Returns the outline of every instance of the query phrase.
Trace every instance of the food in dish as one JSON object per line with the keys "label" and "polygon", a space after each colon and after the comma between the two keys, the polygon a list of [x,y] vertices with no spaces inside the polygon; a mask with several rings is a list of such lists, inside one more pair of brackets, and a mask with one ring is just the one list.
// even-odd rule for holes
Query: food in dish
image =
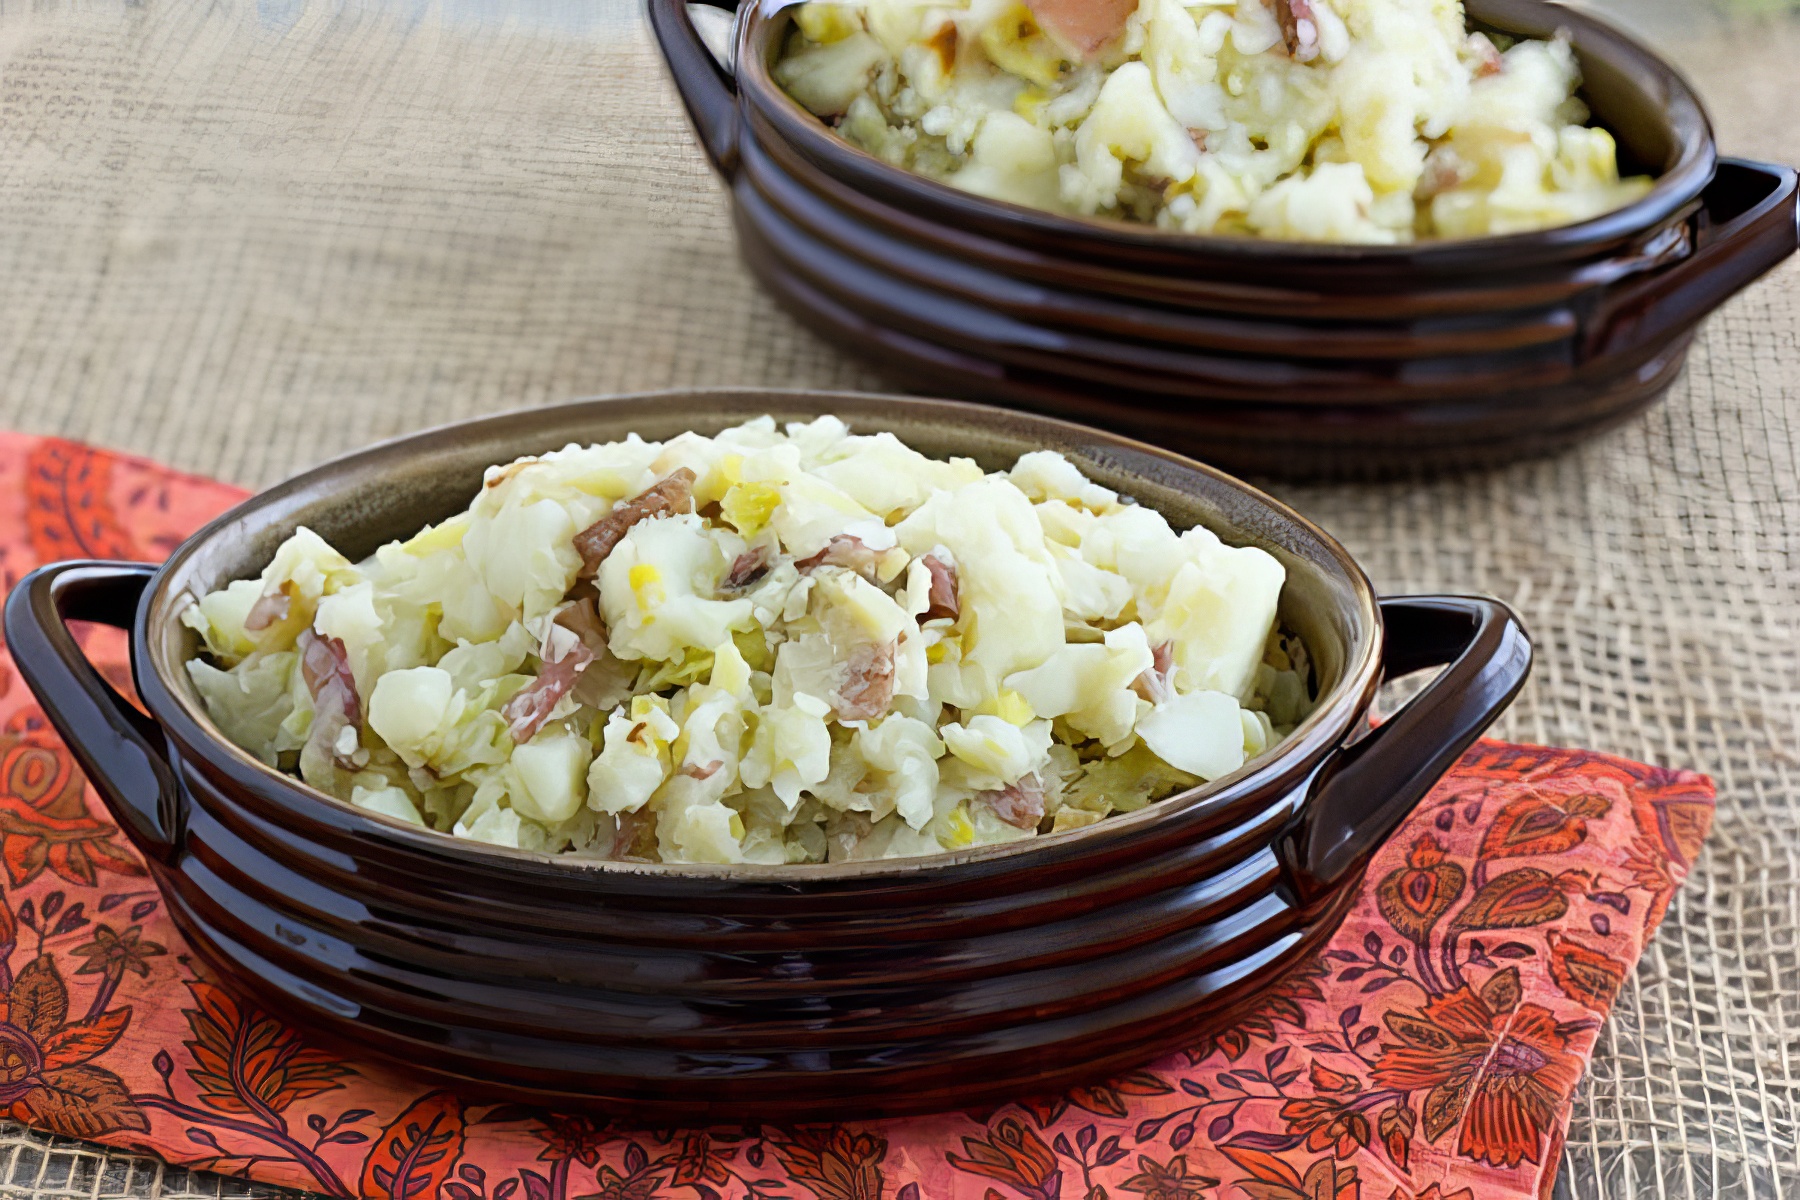
{"label": "food in dish", "polygon": [[976,0],[936,7],[913,0],[864,0],[857,4],[802,3],[774,74],[778,83],[847,140],[892,163],[980,195],[1056,212],[1128,219],[1195,234],[1239,234],[1286,240],[1380,244],[1518,232],[1575,223],[1625,205],[1649,191],[1649,178],[1621,178],[1616,143],[1606,130],[1587,126],[1578,65],[1566,40],[1512,42],[1467,29],[1457,0]]}
{"label": "food in dish", "polygon": [[1176,533],[1161,515],[1093,483],[1056,452],[1027,453],[1007,472],[986,473],[970,459],[932,460],[885,433],[858,436],[829,416],[780,428],[766,416],[716,435],[578,446],[492,468],[468,510],[353,564],[310,530],[296,530],[261,574],[200,596],[182,615],[204,643],[187,668],[214,722],[239,747],[356,807],[484,843],[610,859],[776,864],[916,856],[1076,829],[1234,770],[1278,741],[1308,709],[1312,679],[1302,647],[1275,627],[1284,568],[1260,548],[1228,546],[1204,527]]}

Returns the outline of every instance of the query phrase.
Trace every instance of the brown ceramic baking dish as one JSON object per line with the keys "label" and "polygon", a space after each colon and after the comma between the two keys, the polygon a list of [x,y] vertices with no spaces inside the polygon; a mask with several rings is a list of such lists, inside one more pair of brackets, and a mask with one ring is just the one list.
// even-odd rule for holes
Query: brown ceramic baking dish
{"label": "brown ceramic baking dish", "polygon": [[1540,0],[1467,0],[1471,23],[1487,30],[1542,39],[1566,29],[1584,70],[1583,99],[1617,139],[1629,168],[1658,176],[1654,190],[1629,207],[1577,225],[1535,233],[1389,247],[1324,246],[1166,233],[1120,222],[1063,217],[974,196],[892,166],[846,143],[777,87],[768,70],[792,20],[791,6],[744,4],[734,30],[734,71],[724,71],[698,38],[684,0],[646,0],[652,25],[705,149],[729,186],[742,255],[772,293],[807,324],[911,386],[1091,421],[1235,468],[1280,475],[1371,475],[1492,463],[1559,448],[1641,410],[1671,386],[1701,318],[1796,249],[1796,178],[1791,168],[1719,158],[1700,102],[1672,69],[1644,48],[1589,16]]}
{"label": "brown ceramic baking dish", "polygon": [[[6,606],[6,640],[21,672],[152,870],[174,918],[202,956],[254,1000],[311,1030],[482,1093],[627,1110],[642,1120],[783,1119],[952,1108],[1105,1076],[1217,1025],[1336,928],[1371,853],[1517,691],[1529,667],[1530,645],[1510,611],[1491,599],[1428,597],[1379,600],[1342,547],[1292,511],[1229,477],[1156,448],[1053,420],[938,401],[811,393],[705,392],[591,401],[499,416],[407,437],[316,468],[229,511],[182,545],[163,566],[78,561],[43,567],[18,585]],[[1285,743],[1231,776],[1081,831],[925,859],[773,868],[583,862],[474,845],[354,809],[266,767],[222,739],[182,669],[197,647],[177,616],[192,595],[257,572],[299,523],[358,557],[466,506],[488,465],[567,444],[718,429],[767,411],[784,420],[836,412],[863,430],[888,429],[931,455],[968,454],[994,468],[1042,446],[1062,450],[1094,478],[1168,514],[1275,553],[1289,570],[1279,618],[1308,645],[1318,675],[1319,705]],[[70,619],[127,627],[141,712],[111,690],[68,634]],[[1383,677],[1448,664],[1446,672],[1388,721],[1368,732],[1368,707]]]}

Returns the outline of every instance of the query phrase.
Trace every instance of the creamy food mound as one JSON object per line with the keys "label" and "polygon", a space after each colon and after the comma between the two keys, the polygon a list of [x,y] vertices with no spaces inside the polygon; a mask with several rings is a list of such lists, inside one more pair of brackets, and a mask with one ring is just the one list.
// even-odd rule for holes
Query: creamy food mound
{"label": "creamy food mound", "polygon": [[204,642],[187,669],[216,726],[249,753],[356,807],[481,843],[598,858],[672,862],[787,864],[916,856],[1076,829],[1233,771],[1277,742],[1309,708],[1311,671],[1300,644],[1275,626],[1284,567],[1263,549],[1230,547],[1203,527],[1176,533],[1163,516],[1093,483],[1057,452],[1026,453],[1008,472],[984,473],[971,459],[932,460],[885,432],[858,437],[831,416],[780,428],[766,416],[718,434],[576,446],[491,469],[469,509],[353,564],[309,529],[297,529],[260,575],[200,596],[181,616]]}
{"label": "creamy food mound", "polygon": [[889,162],[982,196],[1056,212],[1151,222],[1165,230],[1303,241],[1381,244],[1519,232],[1569,224],[1621,207],[1650,190],[1648,177],[1621,179],[1616,143],[1606,130],[1587,126],[1578,66],[1567,40],[1511,42],[1467,30],[1459,0],[967,0],[962,5],[931,5],[912,0],[865,0],[858,4],[802,3],[773,75],[783,88],[850,142]]}

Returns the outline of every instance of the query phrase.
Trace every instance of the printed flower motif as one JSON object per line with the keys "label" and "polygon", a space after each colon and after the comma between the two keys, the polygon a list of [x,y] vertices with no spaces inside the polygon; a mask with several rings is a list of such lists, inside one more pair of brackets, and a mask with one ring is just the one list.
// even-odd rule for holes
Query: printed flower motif
{"label": "printed flower motif", "polygon": [[1193,1173],[1189,1169],[1185,1155],[1176,1155],[1165,1164],[1159,1163],[1149,1156],[1140,1156],[1138,1160],[1139,1172],[1119,1186],[1125,1191],[1141,1193],[1149,1200],[1200,1200],[1204,1191],[1217,1186],[1220,1181]]}
{"label": "printed flower motif", "polygon": [[1410,1159],[1411,1137],[1417,1124],[1417,1114],[1403,1102],[1387,1107],[1379,1116],[1378,1129],[1385,1148],[1391,1161],[1403,1171],[1407,1170]]}
{"label": "printed flower motif", "polygon": [[22,968],[4,996],[6,1020],[0,1022],[0,1110],[15,1119],[67,1136],[90,1138],[125,1130],[145,1131],[149,1124],[119,1076],[91,1062],[116,1044],[131,1023],[130,1007],[94,1012],[71,1023],[69,994],[52,955],[40,955]]}
{"label": "printed flower motif", "polygon": [[92,940],[74,948],[69,953],[89,960],[76,970],[76,974],[121,975],[128,971],[147,978],[149,970],[148,959],[167,954],[165,948],[158,943],[142,940],[141,926],[133,925],[118,933],[105,923],[95,925]]}
{"label": "printed flower motif", "polygon": [[219,1112],[260,1116],[265,1120],[286,1110],[293,1102],[344,1086],[339,1080],[351,1069],[323,1051],[305,1047],[295,1033],[270,1015],[243,1006],[216,985],[196,979],[188,984],[197,1005],[184,1013],[194,1036],[187,1044],[195,1065],[187,1073],[200,1091],[201,1102]]}
{"label": "printed flower motif", "polygon": [[1130,1097],[1168,1095],[1176,1090],[1175,1085],[1151,1071],[1139,1071],[1099,1084],[1077,1087],[1060,1096],[1029,1097],[1019,1101],[1019,1105],[1030,1113],[1040,1129],[1046,1129],[1061,1117],[1071,1104],[1096,1115],[1124,1118],[1129,1114]]}
{"label": "printed flower motif", "polygon": [[595,1192],[583,1195],[577,1200],[655,1200],[660,1190],[662,1177],[655,1174],[622,1175],[610,1166],[602,1166],[597,1177],[598,1188]]}
{"label": "printed flower motif", "polygon": [[23,481],[26,504],[26,536],[39,563],[79,557],[139,560],[141,555],[130,534],[120,520],[112,500],[112,474],[119,457],[73,441],[47,437],[35,443],[27,454]]}
{"label": "printed flower motif", "polygon": [[1316,956],[1299,965],[1270,987],[1255,1010],[1235,1026],[1215,1034],[1205,1036],[1184,1052],[1190,1063],[1197,1065],[1216,1051],[1221,1051],[1234,1063],[1246,1053],[1253,1041],[1273,1041],[1277,1035],[1276,1021],[1298,1028],[1306,1028],[1308,1019],[1303,1003],[1323,1003],[1325,997],[1318,981],[1330,973],[1330,965]]}
{"label": "printed flower motif", "polygon": [[1626,978],[1626,964],[1606,954],[1553,931],[1546,936],[1550,949],[1549,966],[1553,981],[1566,995],[1596,1012],[1608,1012]]}
{"label": "printed flower motif", "polygon": [[1479,854],[1483,860],[1556,854],[1569,851],[1586,839],[1589,821],[1607,816],[1612,801],[1583,785],[1583,789],[1567,795],[1530,786],[1525,795],[1504,804],[1483,838]]}
{"label": "printed flower motif", "polygon": [[1622,864],[1636,886],[1650,894],[1645,920],[1647,929],[1654,928],[1663,918],[1678,886],[1678,877],[1663,849],[1642,835],[1633,838]]}
{"label": "printed flower motif", "polygon": [[1406,866],[1396,869],[1381,880],[1376,890],[1377,905],[1382,915],[1393,928],[1415,944],[1423,945],[1429,942],[1432,929],[1461,895],[1466,884],[1466,873],[1457,863],[1446,861],[1444,847],[1434,835],[1426,834],[1416,839],[1409,853]]}
{"label": "printed flower motif", "polygon": [[1355,1077],[1331,1070],[1315,1059],[1309,1066],[1309,1077],[1315,1093],[1353,1094],[1361,1090],[1361,1085]]}
{"label": "printed flower motif", "polygon": [[538,1135],[547,1144],[539,1156],[540,1160],[574,1159],[590,1169],[598,1163],[601,1148],[611,1140],[612,1136],[605,1126],[586,1116],[557,1113],[544,1113]]}
{"label": "printed flower motif", "polygon": [[811,1189],[820,1200],[882,1200],[883,1176],[879,1165],[889,1151],[886,1138],[836,1125],[800,1127],[786,1132],[766,1131],[767,1141],[791,1177]]}
{"label": "printed flower motif", "polygon": [[955,1168],[1006,1183],[1031,1200],[1057,1200],[1060,1194],[1061,1173],[1052,1150],[1032,1131],[1016,1118],[1006,1117],[991,1127],[987,1138],[962,1138],[966,1157],[947,1152],[946,1158]]}
{"label": "printed flower motif", "polygon": [[1250,1173],[1250,1177],[1234,1180],[1234,1187],[1251,1200],[1357,1200],[1360,1194],[1360,1184],[1355,1167],[1340,1167],[1332,1157],[1322,1158],[1307,1166],[1304,1171],[1269,1152],[1251,1147],[1226,1145],[1219,1147],[1234,1163]]}
{"label": "printed flower motif", "polygon": [[117,844],[114,826],[89,814],[85,780],[66,749],[55,738],[39,711],[26,708],[13,716],[0,736],[0,851],[11,886],[18,889],[32,882],[47,868],[71,885],[93,885],[100,869],[127,875],[143,875],[145,868]]}
{"label": "printed flower motif", "polygon": [[1692,773],[1632,765],[1644,775],[1632,795],[1632,814],[1639,831],[1662,847],[1665,858],[1685,872],[1696,860],[1712,823],[1714,806],[1701,778]]}
{"label": "printed flower motif", "polygon": [[1567,1036],[1548,1009],[1522,1002],[1517,969],[1507,969],[1492,976],[1479,993],[1466,986],[1427,1002],[1423,1010],[1389,1012],[1385,1022],[1401,1043],[1384,1045],[1371,1075],[1380,1086],[1404,1092],[1427,1091],[1420,1110],[1427,1140],[1434,1142],[1460,1124],[1457,1152],[1495,1166],[1515,1167],[1522,1161],[1541,1162],[1545,1131],[1554,1123],[1557,1106],[1571,1093],[1580,1076],[1580,1060],[1567,1050]]}
{"label": "printed flower motif", "polygon": [[1633,839],[1624,865],[1639,886],[1652,895],[1645,914],[1646,931],[1661,923],[1681,878],[1695,860],[1711,824],[1714,807],[1704,789],[1696,785],[1696,777],[1684,772],[1667,772],[1648,767],[1651,776],[1631,792],[1631,813],[1639,834]]}
{"label": "printed flower motif", "polygon": [[729,1182],[731,1176],[723,1156],[715,1151],[707,1134],[700,1132],[681,1135],[676,1153],[674,1173],[671,1181],[673,1186],[693,1186],[703,1182],[722,1185]]}
{"label": "printed flower motif", "polygon": [[1567,910],[1568,903],[1558,879],[1547,871],[1534,867],[1520,867],[1485,882],[1452,921],[1452,928],[1459,931],[1522,928],[1546,923],[1561,918]]}
{"label": "printed flower motif", "polygon": [[365,1161],[355,1195],[364,1200],[433,1200],[450,1180],[466,1140],[466,1123],[462,1103],[445,1092],[430,1092],[418,1098],[378,1135]]}
{"label": "printed flower motif", "polygon": [[1315,1152],[1331,1149],[1338,1159],[1348,1158],[1370,1143],[1372,1130],[1368,1118],[1340,1100],[1322,1097],[1287,1100],[1278,1112],[1293,1134],[1304,1134],[1306,1148]]}

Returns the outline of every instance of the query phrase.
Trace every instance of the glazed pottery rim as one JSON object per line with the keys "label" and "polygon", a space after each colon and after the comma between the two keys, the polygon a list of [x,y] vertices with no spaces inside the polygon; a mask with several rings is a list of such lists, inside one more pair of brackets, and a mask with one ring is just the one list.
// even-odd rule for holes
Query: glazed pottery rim
{"label": "glazed pottery rim", "polygon": [[[1676,161],[1655,173],[1651,190],[1631,203],[1575,223],[1536,230],[1388,244],[1333,243],[1173,232],[1121,219],[1063,214],[982,196],[885,161],[842,138],[774,81],[769,68],[780,47],[772,29],[794,5],[767,10],[759,0],[742,0],[733,26],[731,63],[741,105],[748,91],[758,110],[789,141],[818,160],[851,166],[856,173],[878,176],[901,192],[911,191],[955,217],[991,216],[1045,238],[1096,238],[1134,249],[1259,261],[1272,258],[1299,263],[1311,258],[1334,264],[1365,262],[1376,265],[1423,266],[1491,251],[1496,256],[1522,250],[1573,249],[1610,242],[1658,228],[1696,198],[1717,169],[1717,150],[1710,119],[1700,98],[1677,69],[1640,41],[1593,15],[1537,0],[1556,14],[1559,31],[1581,27],[1586,35],[1612,42],[1661,79],[1669,94],[1656,102],[1669,119]],[[889,202],[856,185],[857,192],[884,204]]]}
{"label": "glazed pottery rim", "polygon": [[[167,711],[144,695],[153,719],[199,758],[230,766],[234,783],[271,785],[298,804],[283,805],[304,819],[333,819],[353,836],[369,836],[404,850],[463,860],[473,867],[520,869],[535,876],[547,868],[570,878],[620,875],[715,880],[724,883],[805,885],[913,875],[1054,853],[1072,846],[1118,842],[1178,815],[1260,793],[1303,762],[1326,758],[1345,743],[1380,683],[1384,631],[1374,586],[1347,550],[1330,534],[1279,500],[1217,468],[1129,437],[1057,418],[946,399],[866,392],[760,387],[700,387],[592,396],[442,423],[397,436],[327,459],[231,507],[190,536],[158,567],[143,593],[131,633],[134,669],[141,675],[147,662],[161,695],[174,703]],[[150,636],[150,616],[161,608],[159,627],[178,621],[190,602],[168,592],[187,561],[246,514],[304,492],[318,477],[410,446],[416,452],[509,422],[602,405],[754,398],[828,414],[844,403],[903,407],[919,417],[936,416],[965,429],[995,417],[1058,431],[1073,441],[1150,456],[1180,470],[1201,473],[1290,524],[1324,548],[1355,596],[1356,611],[1338,680],[1288,736],[1229,774],[1076,830],[909,858],[781,865],[642,862],[527,850],[464,839],[353,806],[253,756],[217,728],[187,677],[185,662],[168,662],[166,638]]]}

